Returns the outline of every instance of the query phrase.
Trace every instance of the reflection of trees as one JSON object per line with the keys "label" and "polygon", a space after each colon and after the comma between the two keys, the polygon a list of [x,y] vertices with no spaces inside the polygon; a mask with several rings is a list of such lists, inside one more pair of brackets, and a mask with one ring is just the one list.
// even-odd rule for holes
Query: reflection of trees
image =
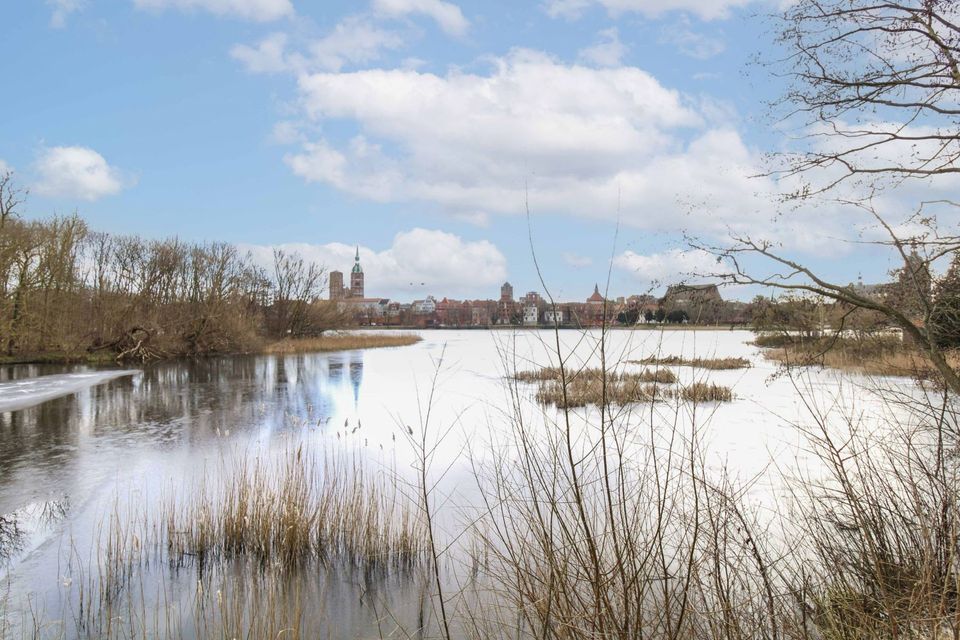
{"label": "reflection of trees", "polygon": [[[53,482],[57,487],[70,482],[70,475],[84,473],[83,466],[97,462],[84,460],[85,454],[92,454],[91,443],[107,454],[112,448],[131,449],[156,444],[180,446],[202,443],[225,432],[236,434],[255,429],[277,430],[291,427],[290,416],[311,417],[315,422],[336,412],[336,403],[351,393],[356,402],[363,376],[362,355],[355,353],[214,358],[191,362],[167,362],[145,368],[139,376],[119,379],[19,411],[0,413],[0,489]],[[21,377],[22,370],[3,372],[6,377]],[[13,507],[0,494],[0,509]],[[42,373],[32,367],[30,373]]]}
{"label": "reflection of trees", "polygon": [[8,515],[0,515],[0,562],[7,560],[19,549],[22,543],[22,534],[15,517]]}

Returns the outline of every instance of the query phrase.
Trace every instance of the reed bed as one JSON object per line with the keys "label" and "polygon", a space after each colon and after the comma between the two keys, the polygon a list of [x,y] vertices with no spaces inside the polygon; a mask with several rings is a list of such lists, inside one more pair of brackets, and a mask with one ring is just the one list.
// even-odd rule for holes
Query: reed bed
{"label": "reed bed", "polygon": [[584,377],[575,377],[564,385],[561,381],[552,380],[541,383],[536,393],[536,400],[542,405],[554,405],[561,409],[575,408],[591,405],[603,406],[608,405],[624,406],[631,404],[664,400],[674,397],[673,389],[652,383],[642,383],[638,377],[614,378],[606,380]]}
{"label": "reed bed", "polygon": [[607,371],[595,368],[587,368],[566,372],[566,384],[559,368],[546,367],[538,370],[519,372],[513,376],[515,380],[526,383],[538,383],[536,398],[539,403],[545,405],[554,405],[561,409],[582,407],[592,405],[598,406],[609,405],[623,406],[678,398],[690,402],[730,402],[733,398],[732,389],[718,385],[698,382],[678,390],[670,387],[678,381],[676,374],[667,369],[645,369],[640,372]]}
{"label": "reed bed", "polygon": [[738,357],[718,358],[686,358],[679,356],[668,356],[664,357],[653,356],[636,360],[627,361],[633,364],[664,366],[686,366],[709,370],[731,370],[747,368],[751,367],[751,362],[747,359]]}
{"label": "reed bed", "polygon": [[638,375],[638,379],[642,382],[648,382],[660,384],[673,384],[677,382],[677,375],[668,369],[656,369],[652,370],[646,369]]}
{"label": "reed bed", "polygon": [[185,499],[170,498],[163,507],[168,560],[175,565],[250,558],[265,565],[274,563],[292,570],[307,560],[343,563],[364,570],[396,570],[409,568],[425,558],[425,531],[415,505],[403,499],[399,488],[379,474],[371,473],[355,458],[328,456],[318,460],[298,449],[278,463],[262,460],[244,461],[212,487],[204,485],[187,490]]}
{"label": "reed bed", "polygon": [[268,344],[264,349],[264,353],[283,355],[302,353],[359,350],[378,348],[410,346],[423,340],[419,335],[408,333],[344,333],[311,338],[288,339]]}
{"label": "reed bed", "polygon": [[[672,371],[666,369],[644,370],[639,373],[619,371],[605,371],[597,368],[567,369],[564,375],[569,381],[578,380],[589,382],[599,382],[605,379],[609,381],[624,382],[632,381],[646,383],[674,384],[678,379]],[[517,381],[527,383],[557,381],[561,381],[564,377],[558,367],[545,367],[532,371],[523,371],[515,373],[513,377]]]}
{"label": "reed bed", "polygon": [[[83,638],[240,638],[315,637],[329,622],[321,612],[325,600],[315,580],[323,574],[338,582],[355,570],[366,588],[378,581],[416,582],[419,570],[431,561],[427,546],[428,532],[419,502],[405,492],[389,470],[370,469],[357,452],[338,450],[313,455],[302,448],[224,461],[220,473],[205,473],[162,498],[154,509],[132,494],[127,502],[117,499],[96,530],[89,553],[82,553],[71,539],[64,567],[64,611],[51,618],[27,601],[19,626],[27,637],[40,639]],[[8,622],[0,615],[0,631]]]}
{"label": "reed bed", "polygon": [[679,394],[681,399],[685,401],[701,403],[708,402],[729,402],[733,400],[733,394],[730,388],[712,383],[699,382],[695,382],[690,385],[681,388]]}
{"label": "reed bed", "polygon": [[[764,349],[765,358],[790,366],[818,366],[867,375],[910,377],[925,380],[936,380],[939,375],[928,356],[899,338],[886,335],[865,335],[861,337],[844,337],[840,336],[806,337],[783,334],[761,334],[756,336],[754,344]],[[954,368],[960,368],[960,351],[946,352],[947,362]]]}

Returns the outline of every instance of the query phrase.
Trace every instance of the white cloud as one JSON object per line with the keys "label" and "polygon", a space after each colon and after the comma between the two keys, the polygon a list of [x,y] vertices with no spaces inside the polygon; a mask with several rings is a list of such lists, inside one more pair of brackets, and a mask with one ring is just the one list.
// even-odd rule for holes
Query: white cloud
{"label": "white cloud", "polygon": [[54,8],[50,20],[50,28],[65,28],[69,15],[82,9],[86,4],[86,0],[47,0],[46,4]]}
{"label": "white cloud", "polygon": [[271,21],[293,15],[295,9],[289,0],[134,0],[134,4],[141,9],[157,10],[174,9],[189,11],[205,11],[216,15],[260,22]]}
{"label": "white cloud", "polygon": [[493,61],[493,70],[485,75],[451,71],[443,76],[411,70],[367,70],[348,73],[303,74],[299,79],[300,102],[307,122],[321,125],[329,119],[353,121],[360,131],[351,140],[315,139],[285,157],[289,166],[306,180],[326,183],[362,198],[385,202],[414,201],[431,203],[454,215],[522,213],[527,192],[534,212],[563,213],[592,218],[615,219],[622,201],[621,219],[627,224],[652,229],[685,226],[697,229],[721,230],[769,218],[769,203],[756,195],[773,190],[769,181],[751,179],[758,171],[758,156],[729,125],[712,124],[716,110],[667,88],[646,72],[632,67],[601,69],[566,65],[531,51],[518,51]]}
{"label": "white cloud", "polygon": [[571,252],[567,252],[562,255],[564,263],[575,268],[583,268],[591,266],[593,262],[592,258]]}
{"label": "white cloud", "polygon": [[365,63],[378,59],[383,50],[398,49],[404,45],[403,39],[397,34],[379,27],[364,17],[349,17],[338,24],[332,32],[325,37],[310,44],[309,49],[312,59],[320,68],[330,70],[339,70],[347,63]]}
{"label": "white cloud", "polygon": [[404,40],[398,33],[382,28],[365,16],[350,16],[341,21],[326,36],[303,43],[304,53],[289,50],[289,36],[283,33],[270,34],[254,46],[239,44],[231,48],[230,55],[239,61],[252,73],[279,73],[283,72],[304,73],[320,70],[327,71],[339,71],[346,65],[368,63],[378,59],[385,50],[395,50],[404,46]]}
{"label": "white cloud", "polygon": [[401,17],[413,14],[423,14],[433,19],[446,33],[456,36],[463,36],[469,28],[469,22],[464,16],[460,8],[456,4],[442,0],[374,0],[373,7],[376,12],[382,15],[393,17]]}
{"label": "white cloud", "polygon": [[237,44],[231,48],[230,55],[244,65],[250,73],[278,73],[288,71],[290,67],[287,57],[286,48],[288,37],[285,33],[273,33],[264,38],[255,46]]}
{"label": "white cloud", "polygon": [[562,17],[570,19],[577,19],[584,10],[594,6],[602,7],[615,16],[627,13],[639,13],[647,17],[655,18],[667,13],[677,11],[689,12],[704,20],[724,19],[728,17],[731,10],[757,2],[759,0],[546,0],[544,5],[548,14],[553,17]]}
{"label": "white cloud", "polygon": [[0,159],[0,176],[8,172],[13,172],[13,167],[6,162],[2,159]]}
{"label": "white cloud", "polygon": [[722,39],[699,32],[694,30],[688,17],[684,16],[677,21],[670,25],[665,26],[661,31],[660,42],[671,44],[677,48],[683,54],[696,59],[705,60],[720,54],[726,49],[726,44]]}
{"label": "white cloud", "polygon": [[304,178],[309,182],[323,182],[339,188],[346,188],[346,183],[344,171],[347,164],[347,158],[341,153],[324,142],[325,141],[304,143],[302,153],[286,156],[285,161],[291,168],[295,174]]}
{"label": "white cloud", "polygon": [[[481,296],[490,298],[507,275],[507,261],[496,246],[487,241],[467,241],[457,235],[437,230],[417,228],[396,234],[389,249],[378,251],[360,246],[361,263],[364,269],[366,294],[370,297],[420,297],[430,294],[468,297]],[[353,264],[355,246],[338,243],[320,244],[292,243],[278,246],[284,250],[294,252],[331,270],[339,270],[348,273]],[[273,246],[242,246],[250,250],[258,261],[265,265],[270,265]]]}
{"label": "white cloud", "polygon": [[35,166],[38,179],[33,188],[36,193],[47,196],[69,198],[76,198],[91,201],[117,193],[125,186],[120,171],[109,165],[102,155],[91,149],[77,146],[69,147],[54,147],[44,150],[37,159]]}
{"label": "white cloud", "polygon": [[601,38],[600,42],[579,51],[578,57],[583,60],[594,64],[598,66],[609,67],[619,66],[623,57],[627,52],[627,47],[620,41],[618,31],[615,27],[601,31],[599,34]]}
{"label": "white cloud", "polygon": [[628,250],[614,258],[614,266],[631,275],[634,280],[655,289],[663,285],[680,282],[691,283],[717,280],[717,276],[730,272],[724,264],[718,264],[714,256],[704,251],[696,249],[674,249],[645,256]]}

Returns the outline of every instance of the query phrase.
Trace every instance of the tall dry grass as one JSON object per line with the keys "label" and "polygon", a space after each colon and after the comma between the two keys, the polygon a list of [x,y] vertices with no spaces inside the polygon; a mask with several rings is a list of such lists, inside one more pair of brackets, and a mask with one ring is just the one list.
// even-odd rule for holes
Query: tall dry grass
{"label": "tall dry grass", "polygon": [[408,498],[394,471],[371,466],[356,453],[342,448],[314,454],[301,447],[224,459],[220,470],[205,473],[162,498],[155,509],[136,495],[114,502],[94,533],[89,551],[84,553],[71,541],[65,565],[61,611],[49,614],[27,603],[16,629],[26,638],[233,638],[302,637],[313,637],[326,624],[322,615],[323,596],[310,586],[320,573],[362,576],[367,585],[395,579],[412,579],[427,562],[427,532],[417,502]]}
{"label": "tall dry grass", "polygon": [[641,359],[627,361],[634,364],[665,366],[686,366],[709,370],[730,370],[748,368],[752,365],[749,360],[741,357],[711,358],[687,358],[680,356],[652,356]]}
{"label": "tall dry grass", "polygon": [[264,353],[283,355],[301,353],[344,351],[392,347],[408,346],[419,342],[423,339],[419,335],[406,333],[337,333],[314,338],[302,338],[282,340],[268,344],[264,349]]}
{"label": "tall dry grass", "polygon": [[[855,336],[830,335],[821,337],[808,337],[779,334],[757,334],[754,343],[762,348],[765,357],[788,366],[816,366],[875,376],[894,376],[936,381],[938,374],[929,356],[898,337],[882,334],[878,335],[866,334]],[[945,354],[948,364],[955,368],[960,368],[960,352],[953,351]]]}
{"label": "tall dry grass", "polygon": [[[700,424],[712,410],[699,392],[681,402],[678,390],[640,382],[639,376],[605,375],[603,366],[590,376],[563,368],[568,355],[558,348],[556,373],[539,384],[551,385],[559,412],[544,411],[545,426],[527,418],[527,388],[515,383],[510,386],[511,409],[505,417],[507,432],[492,446],[499,454],[481,466],[477,476],[486,516],[476,530],[486,552],[485,575],[496,595],[473,621],[476,635],[499,638],[678,638],[763,637],[763,630],[779,625],[778,615],[767,608],[765,578],[771,575],[762,543],[731,535],[735,528],[753,524],[753,516],[734,499],[727,499],[726,486],[707,474],[699,433]],[[661,393],[677,402],[645,405],[640,411],[623,411],[618,393],[625,388],[632,399]],[[599,409],[584,416],[573,412],[590,384]],[[607,361],[606,365],[616,372],[620,364]],[[490,621],[513,624],[498,629]],[[622,387],[625,379],[638,387]],[[602,353],[602,344],[592,351]]]}
{"label": "tall dry grass", "polygon": [[[796,391],[808,414],[795,426],[813,457],[806,475],[785,475],[781,512],[759,512],[748,498],[749,486],[710,466],[700,435],[704,415],[699,400],[717,392],[704,380],[687,405],[650,405],[644,411],[625,413],[609,401],[587,416],[574,415],[566,403],[543,428],[527,419],[524,388],[513,384],[505,445],[478,476],[487,516],[476,530],[486,555],[485,573],[497,595],[473,621],[476,635],[489,638],[548,638],[568,640],[606,638],[834,640],[960,637],[960,427],[956,398],[934,388],[917,393],[893,386],[860,391],[856,395],[875,394],[881,407],[880,420],[823,393],[822,388],[797,384]],[[562,370],[566,354],[557,352],[558,375],[568,394],[578,378]]]}
{"label": "tall dry grass", "polygon": [[553,405],[561,409],[591,406],[609,406],[623,407],[634,404],[670,400],[676,398],[686,401],[707,402],[730,402],[733,398],[732,390],[726,387],[697,381],[687,386],[681,386],[677,389],[670,387],[679,381],[675,373],[667,369],[645,369],[639,372],[627,372],[619,368],[608,371],[598,368],[585,367],[566,372],[557,367],[546,367],[531,371],[521,371],[512,375],[513,380],[525,383],[537,383],[536,400],[545,405]]}
{"label": "tall dry grass", "polygon": [[250,558],[263,564],[274,563],[291,570],[309,559],[344,562],[361,569],[397,570],[410,567],[425,554],[425,530],[414,505],[402,499],[398,486],[384,474],[371,472],[356,456],[329,455],[319,458],[300,447],[278,461],[267,459],[244,460],[212,486],[206,480],[186,490],[182,497],[169,497],[161,517],[166,526],[167,558],[175,565]]}

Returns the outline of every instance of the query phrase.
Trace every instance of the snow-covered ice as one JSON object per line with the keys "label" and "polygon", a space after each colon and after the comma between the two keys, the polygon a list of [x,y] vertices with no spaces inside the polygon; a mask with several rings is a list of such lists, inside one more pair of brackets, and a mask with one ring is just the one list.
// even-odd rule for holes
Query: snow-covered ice
{"label": "snow-covered ice", "polygon": [[49,375],[0,383],[0,412],[16,411],[60,397],[72,394],[115,379],[139,374],[139,370],[111,370]]}

